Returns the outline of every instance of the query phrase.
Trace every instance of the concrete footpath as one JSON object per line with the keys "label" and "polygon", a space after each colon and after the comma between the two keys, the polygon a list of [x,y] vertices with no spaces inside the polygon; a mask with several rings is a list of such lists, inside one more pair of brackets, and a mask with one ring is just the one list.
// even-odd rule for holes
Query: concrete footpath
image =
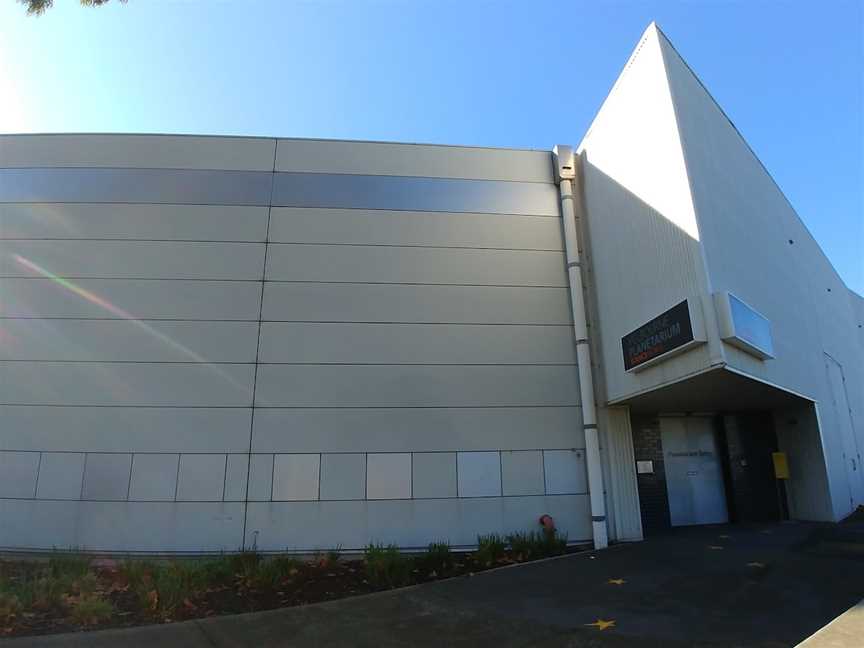
{"label": "concrete footpath", "polygon": [[[677,530],[669,535],[596,553],[585,553],[421,586],[317,605],[165,625],[0,641],[4,648],[47,647],[82,648],[158,646],[162,648],[304,646],[635,646],[724,646],[795,646],[864,598],[864,524],[824,525],[790,523],[779,525],[707,527]],[[840,643],[808,643],[806,647],[864,646],[864,635],[839,619],[832,634]]]}

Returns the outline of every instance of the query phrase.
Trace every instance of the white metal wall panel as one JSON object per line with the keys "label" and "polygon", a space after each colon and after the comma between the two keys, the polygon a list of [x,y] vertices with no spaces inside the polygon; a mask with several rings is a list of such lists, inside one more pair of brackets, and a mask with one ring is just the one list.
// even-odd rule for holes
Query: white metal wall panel
{"label": "white metal wall panel", "polygon": [[35,497],[38,473],[41,457],[39,452],[16,452],[0,451],[0,498],[31,498]]}
{"label": "white metal wall panel", "polygon": [[288,323],[264,322],[261,329],[259,360],[265,363],[453,364],[575,364],[575,347],[570,327],[556,326],[547,327],[512,325],[397,324],[328,323]]}
{"label": "white metal wall panel", "polygon": [[2,361],[0,365],[0,382],[3,386],[2,396],[3,404],[50,405],[123,405],[241,407],[251,404],[254,364],[224,365],[142,363],[106,363],[16,362]]}
{"label": "white metal wall panel", "polygon": [[227,457],[223,454],[181,454],[179,463],[176,501],[222,501],[224,496],[225,477]]}
{"label": "white metal wall panel", "polygon": [[325,454],[321,456],[320,499],[325,500],[364,500],[366,496],[366,454],[362,453],[344,454]]}
{"label": "white metal wall panel", "polygon": [[479,366],[475,365],[455,366],[392,365],[386,366],[342,365],[263,365],[259,365],[255,398],[257,406],[274,407],[391,407],[395,406],[420,407],[574,405],[578,402],[578,386],[576,370],[573,366],[537,366],[523,365]]}
{"label": "white metal wall panel", "polygon": [[50,319],[18,319],[4,321],[2,327],[8,343],[0,345],[0,360],[65,361],[201,362],[206,363],[232,362],[255,363],[258,326],[256,322],[168,321]]}
{"label": "white metal wall panel", "polygon": [[370,285],[346,283],[329,284],[307,283],[266,283],[264,291],[263,319],[271,321],[436,323],[533,324],[570,325],[569,296],[566,288],[525,288],[482,286],[442,286]]}
{"label": "white metal wall panel", "polygon": [[367,458],[367,489],[366,496],[368,500],[389,499],[408,499],[412,497],[412,455],[408,453],[368,453]]}
{"label": "white metal wall panel", "polygon": [[81,499],[88,500],[108,500],[121,501],[127,499],[130,484],[132,453],[87,453],[85,463],[83,487]]}
{"label": "white metal wall panel", "polygon": [[251,408],[127,407],[75,407],[47,406],[0,406],[0,450],[38,451],[48,449],[67,452],[83,449],[93,452],[248,452],[250,430]]}
{"label": "white metal wall panel", "polygon": [[274,456],[273,483],[273,501],[292,501],[315,500],[319,499],[321,460],[321,454],[280,454]]}
{"label": "white metal wall panel", "polygon": [[261,290],[260,282],[150,280],[83,279],[72,282],[43,278],[3,279],[0,306],[0,317],[90,318],[109,319],[173,319],[240,320],[254,321],[258,319]]}
{"label": "white metal wall panel", "polygon": [[551,156],[548,151],[479,148],[375,142],[281,139],[277,143],[276,171],[409,176],[526,181],[546,183],[552,182]]}
{"label": "white metal wall panel", "polygon": [[257,409],[254,422],[253,452],[354,452],[482,450],[497,447],[512,449],[565,448],[584,448],[584,437],[581,433],[581,408],[577,407],[451,407],[323,408]]}
{"label": "white metal wall panel", "polygon": [[457,452],[422,452],[412,454],[412,495],[415,499],[442,498],[456,498],[458,494],[457,481]]}
{"label": "white metal wall panel", "polygon": [[52,135],[0,135],[0,168],[27,167],[96,167],[190,169],[217,169],[270,171],[273,167],[275,140],[262,138],[181,136],[173,135],[56,134]]}
{"label": "white metal wall panel", "polygon": [[[366,143],[282,142],[274,175],[275,139],[66,136],[29,139],[0,138],[0,325],[7,340],[0,350],[0,461],[21,481],[15,488],[0,478],[0,547],[46,547],[48,528],[25,518],[53,514],[58,493],[71,498],[51,531],[50,545],[121,551],[224,551],[255,545],[260,549],[358,548],[375,539],[422,547],[434,539],[472,545],[481,531],[505,533],[535,526],[538,514],[549,511],[578,541],[588,537],[585,496],[546,497],[542,477],[542,451],[584,446],[557,197],[549,153]],[[23,501],[43,497],[41,509]]]}
{"label": "white metal wall panel", "polygon": [[386,500],[362,502],[342,501],[261,503],[250,503],[247,524],[247,545],[256,537],[259,549],[269,551],[301,550],[314,545],[320,537],[331,538],[345,550],[362,549],[371,542],[395,543],[403,547],[426,548],[431,538],[446,540],[456,547],[476,545],[478,535],[491,533],[506,534],[518,529],[532,529],[537,526],[537,510],[551,514],[559,529],[575,542],[589,540],[591,535],[589,502],[586,495],[567,496],[407,500]]}
{"label": "white metal wall panel", "polygon": [[85,459],[85,453],[71,453],[43,452],[40,462],[36,492],[37,499],[52,499],[77,500],[81,497],[83,482]]}
{"label": "white metal wall panel", "polygon": [[541,250],[563,250],[561,222],[558,217],[495,214],[427,212],[356,209],[301,208],[274,207],[271,212],[270,242],[280,243],[393,245]]}
{"label": "white metal wall panel", "polygon": [[132,468],[130,481],[129,500],[134,501],[174,501],[177,493],[177,479],[180,455],[176,454],[163,454],[134,454],[132,462]]}
{"label": "white metal wall panel", "polygon": [[142,241],[88,241],[72,240],[16,241],[0,241],[0,277],[30,277],[42,274],[34,265],[52,274],[68,278],[167,279],[260,280],[264,259],[264,243],[217,243]]}
{"label": "white metal wall panel", "polygon": [[79,551],[112,552],[212,552],[235,551],[242,547],[243,503],[116,502],[0,500],[0,518],[5,521],[0,527],[0,548],[26,547],[50,551],[63,547],[71,547]]}
{"label": "white metal wall panel", "polygon": [[105,239],[148,240],[265,242],[268,212],[268,207],[206,205],[169,205],[106,203],[101,204],[37,203],[0,203],[0,239]]}
{"label": "white metal wall panel", "polygon": [[502,451],[501,456],[501,470],[502,492],[504,496],[529,495],[541,495],[545,494],[543,460],[541,450],[533,451]]}
{"label": "white metal wall panel", "polygon": [[272,244],[267,259],[267,279],[275,281],[314,281],[339,282],[471,285],[538,286],[566,287],[565,263],[562,252],[514,250],[442,249],[407,247]]}

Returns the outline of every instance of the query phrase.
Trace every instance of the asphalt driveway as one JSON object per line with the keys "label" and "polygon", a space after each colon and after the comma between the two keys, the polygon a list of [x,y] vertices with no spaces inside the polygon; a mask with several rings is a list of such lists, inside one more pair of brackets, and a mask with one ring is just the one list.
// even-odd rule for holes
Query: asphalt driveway
{"label": "asphalt driveway", "polygon": [[209,647],[324,646],[666,646],[794,646],[864,598],[864,522],[840,525],[790,524],[751,526],[720,526],[684,529],[642,543],[619,546],[603,552],[580,554],[406,589],[311,606],[158,626],[10,640],[9,648],[32,646],[96,647],[109,646]]}

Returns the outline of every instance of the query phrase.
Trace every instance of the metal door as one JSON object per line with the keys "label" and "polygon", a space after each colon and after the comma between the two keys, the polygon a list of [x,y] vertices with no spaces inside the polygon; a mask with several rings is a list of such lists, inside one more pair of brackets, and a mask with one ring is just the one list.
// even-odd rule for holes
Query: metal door
{"label": "metal door", "polygon": [[705,417],[662,417],[660,422],[671,522],[672,526],[724,523],[728,520],[723,474],[712,419]]}
{"label": "metal door", "polygon": [[831,415],[842,442],[843,456],[850,500],[850,510],[859,504],[864,503],[864,479],[862,475],[861,458],[857,442],[851,410],[849,406],[844,373],[841,365],[828,354],[824,353],[827,379],[831,394],[831,401],[829,405]]}

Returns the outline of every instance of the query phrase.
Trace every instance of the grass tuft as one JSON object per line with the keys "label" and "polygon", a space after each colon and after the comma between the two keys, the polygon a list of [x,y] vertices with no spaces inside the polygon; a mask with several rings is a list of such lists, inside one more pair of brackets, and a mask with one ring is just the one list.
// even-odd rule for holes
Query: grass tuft
{"label": "grass tuft", "polygon": [[373,586],[391,588],[407,585],[411,581],[412,573],[412,560],[400,552],[396,545],[386,545],[373,543],[368,545],[364,551],[364,557],[367,577]]}

